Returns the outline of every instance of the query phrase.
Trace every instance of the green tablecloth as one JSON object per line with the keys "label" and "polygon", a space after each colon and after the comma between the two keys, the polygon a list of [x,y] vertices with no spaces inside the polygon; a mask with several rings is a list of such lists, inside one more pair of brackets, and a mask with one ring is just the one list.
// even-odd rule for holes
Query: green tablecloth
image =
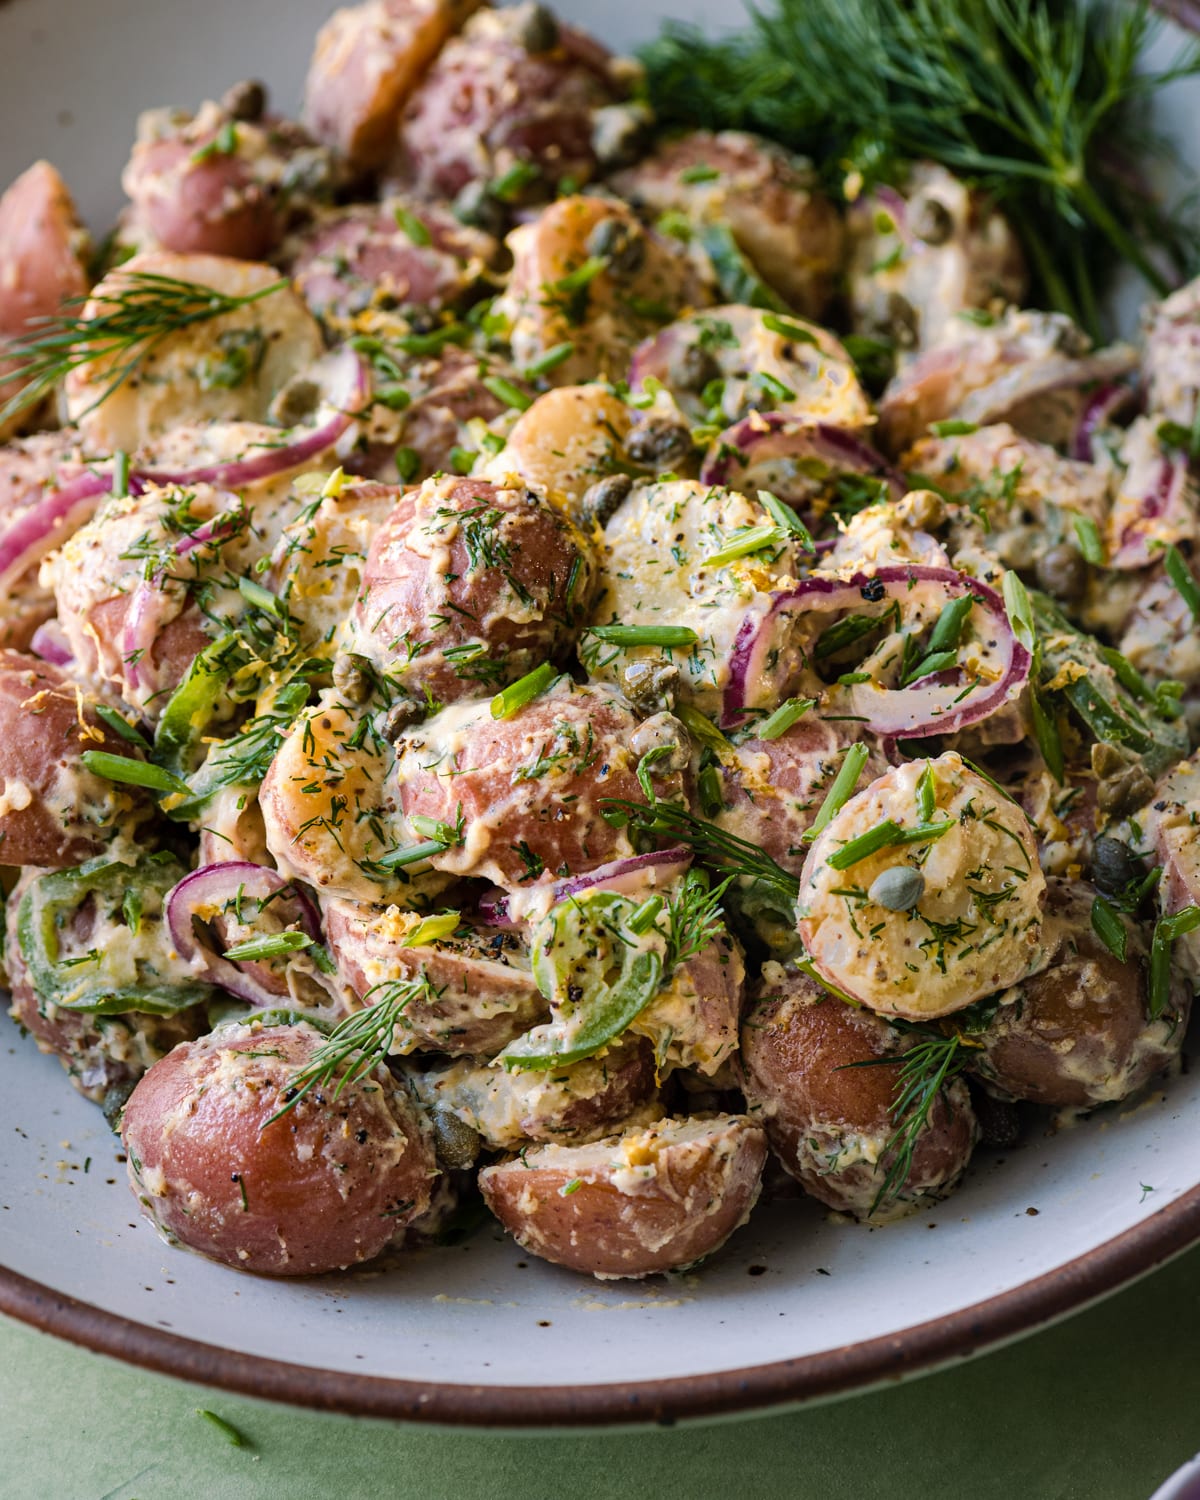
{"label": "green tablecloth", "polygon": [[[533,1437],[407,1427],[297,1411],[147,1375],[0,1319],[0,1500],[392,1500],[721,1500],[1123,1500],[1144,1500],[1164,1477],[1200,1447],[1200,1248],[1108,1302],[1015,1345],[911,1383],[817,1408],[737,1421],[660,1430]],[[195,1410],[206,1407],[236,1425],[248,1444],[239,1449]]]}

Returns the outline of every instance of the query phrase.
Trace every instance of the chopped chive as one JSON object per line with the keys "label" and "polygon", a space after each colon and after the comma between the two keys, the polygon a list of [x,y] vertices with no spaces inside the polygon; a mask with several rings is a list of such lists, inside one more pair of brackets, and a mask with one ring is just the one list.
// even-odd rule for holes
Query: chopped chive
{"label": "chopped chive", "polygon": [[451,449],[450,456],[451,466],[456,474],[469,475],[479,456],[478,451],[456,445]]}
{"label": "chopped chive", "polygon": [[197,1408],[195,1412],[213,1426],[225,1436],[231,1445],[238,1447],[246,1447],[246,1440],[244,1436],[239,1430],[226,1420],[210,1410]]}
{"label": "chopped chive", "polygon": [[765,719],[758,724],[754,731],[754,737],[760,740],[772,741],[780,737],[797,722],[810,709],[815,706],[816,700],[810,699],[791,698],[782,703]]}
{"label": "chopped chive", "polygon": [[1031,602],[1025,586],[1015,571],[1009,569],[1004,573],[1002,587],[1003,598],[1010,624],[1019,643],[1032,653],[1037,639]]}
{"label": "chopped chive", "polygon": [[397,225],[415,246],[426,247],[432,243],[432,237],[428,228],[420,218],[404,205],[397,204],[394,209],[394,216]]}
{"label": "chopped chive", "polygon": [[778,399],[784,401],[791,401],[796,399],[796,393],[775,376],[766,371],[758,371],[755,375],[760,386]]}
{"label": "chopped chive", "polygon": [[675,706],[674,714],[684,725],[691,737],[701,744],[707,746],[719,754],[730,749],[730,742],[716,725],[692,706],[684,703],[680,703]]}
{"label": "chopped chive", "polygon": [[129,454],[119,449],[114,455],[112,477],[111,495],[115,498],[122,498],[128,496],[129,492],[130,463]]}
{"label": "chopped chive", "polygon": [[491,196],[503,202],[509,202],[516,198],[524,188],[537,180],[541,175],[540,169],[534,163],[519,161],[491,183],[489,190]]}
{"label": "chopped chive", "polygon": [[117,711],[106,705],[96,705],[95,710],[96,716],[121,738],[142,748],[148,750],[152,748],[149,742],[136,727],[132,725]]}
{"label": "chopped chive", "polygon": [[932,674],[950,669],[957,664],[957,650],[952,649],[926,655],[904,674],[900,680],[900,685],[904,687]]}
{"label": "chopped chive", "polygon": [[757,496],[759,501],[772,517],[776,525],[782,530],[798,537],[805,548],[811,550],[815,545],[812,535],[797,513],[788,505],[771,492],[759,489]]}
{"label": "chopped chive", "polygon": [[502,376],[490,375],[484,378],[481,383],[484,388],[510,408],[523,412],[532,405],[534,399],[520,390],[514,383]]}
{"label": "chopped chive", "polygon": [[308,954],[317,970],[326,975],[331,975],[337,972],[335,963],[329,952],[323,945],[314,944]]}
{"label": "chopped chive", "polygon": [[1160,917],[1155,925],[1151,944],[1149,1000],[1148,1010],[1150,1019],[1157,1019],[1162,1013],[1169,999],[1171,951],[1175,939],[1200,927],[1200,906],[1190,905],[1168,917]]}
{"label": "chopped chive", "polygon": [[723,789],[721,775],[716,765],[710,764],[701,767],[697,779],[697,784],[701,810],[706,818],[713,819],[720,815],[724,808]]}
{"label": "chopped chive", "polygon": [[399,382],[389,382],[379,386],[374,390],[373,398],[376,403],[386,406],[389,410],[398,411],[405,410],[411,403],[412,397],[407,388]]}
{"label": "chopped chive", "polygon": [[561,365],[575,353],[575,344],[570,341],[564,341],[553,346],[536,359],[524,367],[522,372],[528,379],[536,379]]}
{"label": "chopped chive", "polygon": [[936,808],[936,790],[934,776],[931,765],[927,764],[919,777],[917,785],[917,794],[919,814],[922,822],[927,823],[931,820]]}
{"label": "chopped chive", "polygon": [[425,917],[398,945],[403,948],[424,946],[450,936],[456,931],[461,921],[461,913],[457,911],[450,911]]}
{"label": "chopped chive", "polygon": [[164,794],[191,794],[188,784],[159,766],[102,751],[85,751],[81,757],[83,765],[95,774],[113,782],[142,787]]}
{"label": "chopped chive", "polygon": [[460,831],[442,821],[420,814],[410,815],[409,821],[414,830],[424,838],[439,843],[443,848],[456,847],[463,842]]}
{"label": "chopped chive", "polygon": [[705,567],[718,567],[768,547],[777,545],[785,539],[785,535],[778,526],[773,524],[746,528],[728,538],[722,547],[703,559]]}
{"label": "chopped chive", "polygon": [[494,695],[491,704],[491,714],[494,719],[508,719],[547,690],[560,674],[550,663],[544,663]]}
{"label": "chopped chive", "polygon": [[854,614],[846,616],[829,627],[818,637],[814,649],[815,658],[819,660],[835,655],[884,625],[887,618],[886,612],[880,615],[870,615]]}
{"label": "chopped chive", "polygon": [[404,446],[397,449],[395,459],[398,476],[402,483],[409,483],[414,479],[420,468],[421,464],[420,457],[416,450],[411,447]]}
{"label": "chopped chive", "polygon": [[1171,582],[1186,605],[1194,621],[1200,621],[1200,588],[1178,548],[1173,544],[1167,548],[1165,560],[1165,570]]}
{"label": "chopped chive", "polygon": [[929,429],[932,434],[939,438],[968,435],[975,433],[978,429],[978,424],[973,422],[959,419],[948,419],[929,423]]}
{"label": "chopped chive", "polygon": [[926,650],[929,656],[956,649],[960,643],[963,627],[975,603],[975,597],[969,592],[948,602],[941,611],[932,631]]}
{"label": "chopped chive", "polygon": [[718,169],[704,163],[699,163],[681,170],[678,175],[680,182],[684,184],[697,184],[717,180],[721,175]]}
{"label": "chopped chive", "polygon": [[248,939],[225,950],[224,957],[232,961],[252,961],[273,958],[300,951],[313,946],[313,939],[302,932],[286,931],[276,934]]}
{"label": "chopped chive", "polygon": [[765,312],[762,318],[762,324],[765,329],[797,342],[817,345],[817,339],[814,333],[800,323],[772,312]]}
{"label": "chopped chive", "polygon": [[277,615],[282,615],[284,611],[283,600],[259,583],[245,576],[240,576],[237,581],[238,591],[247,604]]}
{"label": "chopped chive", "polygon": [[1080,552],[1088,563],[1100,567],[1106,563],[1106,551],[1096,522],[1092,517],[1077,515],[1074,519],[1074,528]]}
{"label": "chopped chive", "polygon": [[1096,895],[1091,906],[1091,924],[1094,931],[1107,948],[1119,962],[1126,963],[1128,933],[1115,909],[1102,895]]}
{"label": "chopped chive", "polygon": [[425,334],[408,334],[395,340],[396,345],[402,352],[418,356],[438,353],[449,343],[465,343],[471,331],[467,325],[455,322]]}
{"label": "chopped chive", "polygon": [[689,627],[675,626],[631,626],[615,624],[611,625],[590,627],[589,633],[601,642],[622,647],[654,646],[665,647],[688,647],[696,645],[699,638],[695,631]]}
{"label": "chopped chive", "polygon": [[840,871],[848,868],[882,849],[902,845],[931,842],[941,838],[956,824],[953,818],[934,823],[924,824],[905,829],[889,818],[859,837],[849,841],[825,862],[832,868]]}
{"label": "chopped chive", "polygon": [[576,1192],[583,1185],[581,1178],[576,1177],[571,1179],[558,1190],[561,1197],[569,1196]]}
{"label": "chopped chive", "polygon": [[864,744],[856,743],[848,748],[842,764],[821,806],[813,823],[801,837],[806,842],[812,842],[821,833],[852,795],[860,775],[869,758],[869,750]]}
{"label": "chopped chive", "polygon": [[1048,708],[1041,692],[1035,687],[1030,687],[1030,711],[1035,737],[1047,768],[1055,781],[1061,786],[1065,783],[1065,758],[1056,715]]}
{"label": "chopped chive", "polygon": [[400,869],[412,864],[423,862],[445,850],[446,845],[439,841],[431,839],[390,851],[374,863],[386,870]]}
{"label": "chopped chive", "polygon": [[650,931],[664,906],[664,898],[657,894],[650,897],[638,907],[625,923],[631,931],[640,936]]}
{"label": "chopped chive", "polygon": [[555,293],[572,293],[586,288],[602,273],[608,268],[609,262],[606,256],[590,256],[575,269],[552,282],[552,288]]}

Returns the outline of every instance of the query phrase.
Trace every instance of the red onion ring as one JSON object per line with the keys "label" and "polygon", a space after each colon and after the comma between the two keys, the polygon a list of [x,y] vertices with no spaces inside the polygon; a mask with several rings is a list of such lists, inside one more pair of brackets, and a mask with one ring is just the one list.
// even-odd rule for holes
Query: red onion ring
{"label": "red onion ring", "polygon": [[[1031,655],[1015,637],[1001,596],[990,586],[950,568],[913,564],[885,566],[871,574],[857,573],[845,579],[812,576],[776,598],[765,617],[749,616],[735,640],[722,714],[722,727],[733,727],[745,716],[748,684],[762,674],[765,658],[777,645],[779,616],[862,608],[865,587],[885,586],[884,598],[868,602],[882,603],[890,595],[899,600],[909,597],[915,584],[937,584],[948,598],[971,593],[993,622],[1002,651],[996,683],[969,700],[953,701],[961,696],[960,683],[939,681],[940,672],[904,688],[886,689],[875,683],[853,684],[843,688],[850,717],[861,720],[866,728],[884,737],[954,733],[987,717],[1022,691],[1031,667]],[[827,707],[831,690],[822,686],[820,691]],[[883,712],[877,700],[881,694],[887,701]]]}
{"label": "red onion ring", "polygon": [[7,590],[38,561],[88,520],[111,489],[112,474],[88,471],[50,492],[16,519],[0,539],[0,590]]}
{"label": "red onion ring", "polygon": [[51,619],[38,626],[31,639],[30,646],[31,651],[43,660],[58,666],[66,666],[74,661],[74,657],[58,619]]}
{"label": "red onion ring", "polygon": [[[711,446],[700,471],[701,483],[737,489],[754,465],[791,458],[819,460],[836,471],[886,480],[892,500],[900,500],[908,490],[901,475],[867,443],[852,432],[824,423],[806,423],[779,411],[748,416],[721,433]],[[810,491],[776,484],[774,491],[785,501],[804,502]]]}
{"label": "red onion ring", "polygon": [[1134,392],[1130,386],[1120,382],[1110,382],[1100,386],[1089,396],[1078,421],[1070,446],[1070,458],[1084,462],[1095,462],[1094,439],[1097,431],[1116,413],[1133,400]]}
{"label": "red onion ring", "polygon": [[1138,353],[1131,345],[1118,344],[1082,357],[1061,354],[1042,359],[1026,359],[1020,361],[991,381],[970,391],[955,408],[953,415],[981,426],[997,421],[1019,404],[1057,390],[1075,388],[1097,382],[1114,382],[1132,373],[1138,366]]}
{"label": "red onion ring", "polygon": [[[548,887],[549,905],[553,906],[586,890],[599,889],[629,895],[640,894],[646,887],[648,874],[655,874],[657,885],[665,885],[685,873],[692,861],[692,852],[683,845],[608,862],[584,875],[560,879]],[[520,893],[516,902],[500,887],[492,887],[480,897],[477,907],[481,919],[490,927],[515,928],[521,925],[514,909],[528,904],[522,898],[536,898],[548,889],[534,887]]]}
{"label": "red onion ring", "polygon": [[1109,566],[1115,570],[1130,571],[1147,567],[1161,560],[1161,547],[1151,545],[1153,540],[1146,528],[1146,523],[1168,517],[1172,511],[1190,517],[1193,510],[1187,494],[1190,481],[1187,459],[1163,456],[1151,489],[1142,496],[1138,514],[1122,531],[1118,547],[1109,560]]}
{"label": "red onion ring", "polygon": [[176,950],[186,963],[199,959],[204,963],[204,977],[233,995],[254,1005],[277,1005],[279,997],[261,985],[249,968],[244,969],[201,945],[193,928],[193,916],[200,905],[223,905],[236,899],[239,892],[260,903],[288,888],[293,894],[301,930],[315,942],[321,941],[320,918],[312,902],[295,883],[275,870],[246,861],[232,861],[203,866],[183,878],[166,896],[164,907],[166,923]]}
{"label": "red onion ring", "polygon": [[184,485],[207,484],[233,490],[255,484],[297,468],[333,448],[358,418],[370,397],[370,380],[366,363],[352,350],[344,347],[326,359],[325,404],[334,408],[334,415],[300,439],[252,458],[204,466],[196,469],[174,471],[138,470],[137,478],[159,485]]}

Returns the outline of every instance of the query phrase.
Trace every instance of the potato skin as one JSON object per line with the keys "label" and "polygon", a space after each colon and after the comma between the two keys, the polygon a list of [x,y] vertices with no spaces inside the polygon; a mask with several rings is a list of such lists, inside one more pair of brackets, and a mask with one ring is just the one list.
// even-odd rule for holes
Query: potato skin
{"label": "potato skin", "polygon": [[[561,684],[505,720],[493,719],[488,702],[454,705],[410,734],[396,767],[400,798],[405,816],[424,815],[453,827],[461,813],[465,842],[431,858],[434,867],[449,873],[489,879],[511,891],[559,874],[580,874],[635,852],[627,832],[606,823],[599,805],[605,797],[645,802],[636,774],[637,759],[628,742],[638,722],[622,700],[601,687]],[[683,786],[679,772],[661,776],[655,791],[664,799],[682,800]]]}
{"label": "potato skin", "polygon": [[897,1032],[878,1017],[838,1001],[805,976],[770,962],[743,1021],[739,1062],[751,1115],[762,1122],[772,1147],[788,1172],[813,1196],[834,1209],[876,1222],[900,1217],[946,1195],[957,1184],[979,1135],[965,1085],[957,1079],[941,1094],[914,1149],[912,1166],[896,1197],[871,1214],[871,1206],[885,1179],[884,1148],[895,1128],[892,1107],[899,1067],[854,1065],[902,1052],[905,1044]]}
{"label": "potato skin", "polygon": [[487,1167],[479,1175],[480,1188],[489,1207],[525,1250],[598,1279],[637,1278],[686,1266],[715,1251],[745,1221],[758,1196],[767,1142],[761,1127],[744,1116],[718,1115],[677,1120],[671,1118],[584,1146],[542,1146],[514,1159]]}
{"label": "potato skin", "polygon": [[479,927],[469,943],[454,939],[417,947],[404,947],[403,940],[412,925],[411,916],[395,907],[383,909],[335,899],[325,905],[326,938],[342,981],[363,1004],[374,1003],[366,998],[378,985],[426,976],[438,994],[427,998],[418,997],[406,1007],[398,1023],[408,1042],[400,1050],[433,1050],[454,1056],[494,1054],[547,1016],[547,1007],[530,974],[528,952],[514,933]]}
{"label": "potato skin", "polygon": [[79,759],[88,749],[128,756],[132,747],[98,720],[92,705],[58,667],[15,651],[0,650],[0,780],[4,787],[4,811],[0,813],[0,851],[6,864],[59,869],[74,865],[99,852],[107,835],[117,824],[149,808],[143,793],[105,780],[86,770]]}
{"label": "potato skin", "polygon": [[1053,879],[1048,882],[1047,927],[1048,966],[1003,994],[991,1025],[977,1037],[983,1050],[972,1053],[972,1072],[1002,1096],[1053,1107],[1088,1108],[1126,1098],[1175,1061],[1182,1044],[1191,1005],[1190,988],[1179,972],[1174,973],[1167,1012],[1155,1021],[1147,1015],[1146,944],[1139,927],[1127,922],[1127,961],[1122,964],[1093,931],[1089,917],[1095,890],[1085,882]]}
{"label": "potato skin", "polygon": [[318,1087],[279,1120],[266,1124],[286,1101],[291,1075],[311,1059],[324,1037],[310,1026],[264,1027],[255,1023],[230,1027],[176,1048],[141,1079],[125,1107],[121,1133],[129,1158],[129,1180],[146,1214],[165,1234],[212,1259],[243,1270],[281,1276],[318,1274],[374,1258],[409,1221],[427,1209],[436,1168],[428,1134],[406,1090],[382,1067],[344,1091],[336,1103]]}
{"label": "potato skin", "polygon": [[[427,692],[442,704],[496,688],[550,659],[562,659],[571,647],[590,598],[594,568],[589,546],[575,525],[523,486],[495,486],[483,479],[431,478],[418,491],[403,495],[372,541],[365,569],[362,595],[352,620],[357,651],[372,657],[418,700]],[[481,683],[479,658],[488,664]],[[463,649],[481,647],[475,658]]]}

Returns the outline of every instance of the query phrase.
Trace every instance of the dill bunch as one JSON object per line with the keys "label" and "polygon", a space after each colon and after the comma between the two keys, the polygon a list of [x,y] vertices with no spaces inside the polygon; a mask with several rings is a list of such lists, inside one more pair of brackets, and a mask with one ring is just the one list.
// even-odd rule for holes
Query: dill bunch
{"label": "dill bunch", "polygon": [[1035,279],[1035,301],[1068,314],[1097,336],[1100,300],[1116,267],[1131,263],[1158,296],[1194,268],[1195,235],[1184,211],[1160,204],[1148,179],[1146,156],[1162,150],[1149,131],[1149,104],[1156,90],[1175,79],[1200,73],[1200,47],[1189,45],[1166,71],[1138,71],[1156,25],[1146,2],[1085,5],[1075,0],[773,0],[768,9],[751,11],[748,29],[710,40],[692,25],[672,24],[643,51],[649,97],[662,124],[755,130],[812,159],[829,188],[850,200],[876,181],[902,185],[908,162],[931,158],[993,194],[1023,242]]}

